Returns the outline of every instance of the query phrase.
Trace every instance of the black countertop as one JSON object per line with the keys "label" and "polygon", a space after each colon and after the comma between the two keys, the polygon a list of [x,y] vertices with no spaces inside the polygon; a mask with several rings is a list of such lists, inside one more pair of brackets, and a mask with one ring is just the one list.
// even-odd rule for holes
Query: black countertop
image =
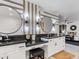
{"label": "black countertop", "polygon": [[32,41],[27,43],[27,40],[16,40],[16,41],[4,42],[0,42],[0,47],[5,46],[17,44],[24,43],[26,43],[26,47],[28,47],[41,44],[47,43],[48,42],[38,41]]}
{"label": "black countertop", "polygon": [[16,44],[24,43],[28,41],[24,40],[16,40],[16,41],[4,42],[0,42],[0,47],[5,46]]}
{"label": "black countertop", "polygon": [[45,37],[46,39],[50,39],[54,38],[65,37],[63,36],[55,36],[53,37]]}
{"label": "black countertop", "polygon": [[11,36],[7,37],[11,40],[7,41],[4,41],[6,40],[6,38],[5,36],[1,37],[4,39],[5,39],[5,40],[0,40],[0,47],[5,46],[11,45],[15,44],[26,43],[26,47],[27,47],[35,45],[47,43],[48,42],[39,41],[38,39],[40,38],[37,38],[37,41],[32,41],[28,42],[27,38],[26,40],[26,35],[13,35],[15,36]]}
{"label": "black countertop", "polygon": [[74,41],[66,40],[66,43],[74,45],[79,46],[79,41]]}
{"label": "black countertop", "polygon": [[26,43],[26,47],[37,45],[41,44],[48,43],[48,40],[47,42],[41,41],[34,41]]}

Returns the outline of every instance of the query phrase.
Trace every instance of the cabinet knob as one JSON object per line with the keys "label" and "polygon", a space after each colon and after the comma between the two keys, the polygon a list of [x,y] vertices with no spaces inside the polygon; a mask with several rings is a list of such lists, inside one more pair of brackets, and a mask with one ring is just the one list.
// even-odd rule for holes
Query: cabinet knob
{"label": "cabinet knob", "polygon": [[57,43],[55,43],[55,46],[57,46]]}

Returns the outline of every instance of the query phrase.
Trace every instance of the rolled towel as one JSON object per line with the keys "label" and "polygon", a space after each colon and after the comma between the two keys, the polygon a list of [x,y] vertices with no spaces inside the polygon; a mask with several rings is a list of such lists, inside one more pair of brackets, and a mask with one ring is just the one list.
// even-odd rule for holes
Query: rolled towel
{"label": "rolled towel", "polygon": [[41,41],[47,42],[48,40],[49,39],[43,38],[41,38]]}

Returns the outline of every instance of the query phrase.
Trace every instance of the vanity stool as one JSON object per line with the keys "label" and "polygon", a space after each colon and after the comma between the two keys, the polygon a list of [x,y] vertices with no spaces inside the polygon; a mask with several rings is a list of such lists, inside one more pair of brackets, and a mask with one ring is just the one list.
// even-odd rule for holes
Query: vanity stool
{"label": "vanity stool", "polygon": [[30,59],[44,59],[44,50],[40,48],[36,48],[38,49],[34,49],[29,51],[30,53],[29,52]]}

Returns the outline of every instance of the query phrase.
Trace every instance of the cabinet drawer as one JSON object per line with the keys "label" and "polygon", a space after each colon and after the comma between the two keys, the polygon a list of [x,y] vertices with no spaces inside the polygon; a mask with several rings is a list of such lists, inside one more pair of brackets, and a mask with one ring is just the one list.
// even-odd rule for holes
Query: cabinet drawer
{"label": "cabinet drawer", "polygon": [[21,43],[21,44],[10,45],[2,47],[0,47],[0,54],[9,52],[17,49],[21,49],[21,48],[25,47],[25,43]]}
{"label": "cabinet drawer", "polygon": [[25,47],[25,43],[20,43],[22,44],[17,44],[9,46],[7,46],[5,47],[7,52],[12,51],[17,49],[21,49]]}
{"label": "cabinet drawer", "polygon": [[5,52],[5,47],[0,47],[0,54],[6,53]]}

